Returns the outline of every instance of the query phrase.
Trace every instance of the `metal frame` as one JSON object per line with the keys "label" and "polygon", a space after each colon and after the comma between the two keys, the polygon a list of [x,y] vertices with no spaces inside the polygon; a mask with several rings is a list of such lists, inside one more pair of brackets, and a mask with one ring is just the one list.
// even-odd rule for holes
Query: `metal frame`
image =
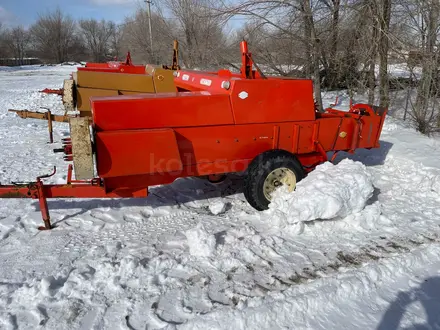
{"label": "metal frame", "polygon": [[147,189],[124,189],[107,192],[101,178],[95,178],[91,180],[72,180],[73,166],[69,164],[68,169],[67,182],[64,184],[44,184],[43,179],[49,178],[56,174],[56,166],[51,174],[39,176],[35,182],[23,183],[17,183],[9,185],[0,185],[0,198],[26,198],[38,200],[44,226],[37,227],[40,230],[47,230],[52,228],[47,200],[49,198],[142,198],[148,195]]}

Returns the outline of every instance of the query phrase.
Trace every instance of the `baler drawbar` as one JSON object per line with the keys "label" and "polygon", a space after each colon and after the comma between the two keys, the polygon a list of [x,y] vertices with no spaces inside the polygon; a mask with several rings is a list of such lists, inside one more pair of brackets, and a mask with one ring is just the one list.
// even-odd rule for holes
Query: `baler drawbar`
{"label": "baler drawbar", "polygon": [[[250,205],[258,210],[267,209],[275,189],[283,184],[292,192],[299,181],[319,164],[328,161],[327,152],[333,152],[332,162],[339,151],[352,153],[359,148],[379,148],[379,140],[387,109],[365,104],[353,104],[347,112],[330,108],[321,113],[316,109],[313,97],[313,84],[311,79],[294,79],[264,76],[260,69],[254,70],[254,64],[246,42],[241,42],[242,66],[240,73],[233,73],[228,70],[209,72],[178,70],[174,72],[174,82],[178,91],[169,93],[126,95],[90,98],[92,118],[78,117],[69,119],[71,136],[63,141],[63,147],[54,151],[64,153],[64,160],[74,162],[69,164],[66,184],[45,185],[42,180],[52,175],[38,177],[35,183],[0,185],[0,198],[27,198],[38,199],[44,222],[43,230],[52,228],[47,203],[47,198],[113,198],[146,197],[150,186],[166,184],[183,177],[203,177],[235,172],[245,172],[243,192]],[[122,108],[125,116],[119,116]]]}

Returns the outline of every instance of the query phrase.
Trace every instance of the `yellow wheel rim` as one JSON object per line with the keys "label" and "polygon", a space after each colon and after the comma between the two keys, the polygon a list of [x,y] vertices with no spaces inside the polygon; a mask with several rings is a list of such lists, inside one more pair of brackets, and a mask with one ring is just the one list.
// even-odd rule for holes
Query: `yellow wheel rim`
{"label": "yellow wheel rim", "polygon": [[289,192],[295,191],[296,183],[296,177],[295,173],[291,170],[285,167],[276,169],[269,173],[264,182],[263,189],[264,194],[267,200],[271,201],[271,196],[275,189],[283,185],[287,187]]}

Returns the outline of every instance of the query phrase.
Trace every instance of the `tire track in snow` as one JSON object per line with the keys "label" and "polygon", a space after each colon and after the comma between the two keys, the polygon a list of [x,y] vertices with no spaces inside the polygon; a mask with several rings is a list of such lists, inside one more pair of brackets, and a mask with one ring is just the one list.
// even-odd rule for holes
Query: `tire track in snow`
{"label": "tire track in snow", "polygon": [[[252,276],[245,277],[242,282],[233,275],[239,271],[235,268],[226,275],[226,279],[221,278],[220,283],[216,283],[210,276],[213,272],[205,272],[199,269],[207,279],[201,286],[205,293],[198,298],[208,297],[212,305],[209,312],[226,305],[234,307],[250,298],[263,297],[270,292],[283,292],[293,286],[308,283],[317,279],[330,276],[356,268],[362,268],[367,264],[374,263],[387,258],[409,254],[415,250],[433,243],[440,243],[440,233],[427,232],[419,235],[414,239],[408,240],[397,237],[383,240],[379,242],[374,241],[364,246],[360,247],[359,252],[350,252],[338,251],[336,258],[328,259],[325,263],[302,268],[299,272],[294,272],[289,276],[281,276],[268,272],[264,278],[272,283],[264,283],[259,279]],[[174,310],[172,306],[181,306],[178,308],[185,308],[180,298],[173,302],[169,300],[178,292],[171,291],[165,299],[164,296],[159,297],[159,302],[152,306],[160,319],[171,324],[180,324],[186,322],[182,315],[187,315],[187,320],[192,318],[192,313]],[[250,275],[262,276],[258,272],[262,269],[257,266],[246,264],[245,268]],[[212,286],[220,288],[217,292],[213,292]],[[228,281],[232,284],[227,285]],[[164,300],[163,304],[159,303]],[[207,313],[206,309],[203,313]]]}
{"label": "tire track in snow", "polygon": [[70,243],[62,248],[55,251],[62,253],[67,253],[78,252],[78,250],[85,250],[94,249],[112,242],[119,242],[124,244],[138,242],[147,242],[151,244],[158,241],[164,235],[170,238],[177,233],[194,227],[201,219],[202,214],[204,223],[210,223],[218,228],[221,221],[223,227],[228,228],[227,220],[219,221],[221,218],[217,216],[212,216],[197,212],[184,210],[172,213],[166,216],[154,217],[148,217],[145,221],[137,222],[127,222],[123,224],[112,225],[106,224],[107,229],[94,232],[76,232],[69,234],[70,238]]}

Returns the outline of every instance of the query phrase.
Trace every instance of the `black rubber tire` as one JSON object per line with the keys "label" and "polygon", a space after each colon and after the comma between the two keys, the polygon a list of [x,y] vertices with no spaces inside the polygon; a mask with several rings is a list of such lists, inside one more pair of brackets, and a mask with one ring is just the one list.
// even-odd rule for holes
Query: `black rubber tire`
{"label": "black rubber tire", "polygon": [[280,150],[271,150],[263,153],[258,156],[252,161],[247,170],[244,181],[244,196],[250,205],[257,210],[262,211],[268,209],[270,202],[265,196],[263,190],[264,182],[269,174],[275,169],[283,167],[290,169],[295,173],[297,182],[298,182],[304,178],[305,174],[301,164],[294,155],[284,150]]}

